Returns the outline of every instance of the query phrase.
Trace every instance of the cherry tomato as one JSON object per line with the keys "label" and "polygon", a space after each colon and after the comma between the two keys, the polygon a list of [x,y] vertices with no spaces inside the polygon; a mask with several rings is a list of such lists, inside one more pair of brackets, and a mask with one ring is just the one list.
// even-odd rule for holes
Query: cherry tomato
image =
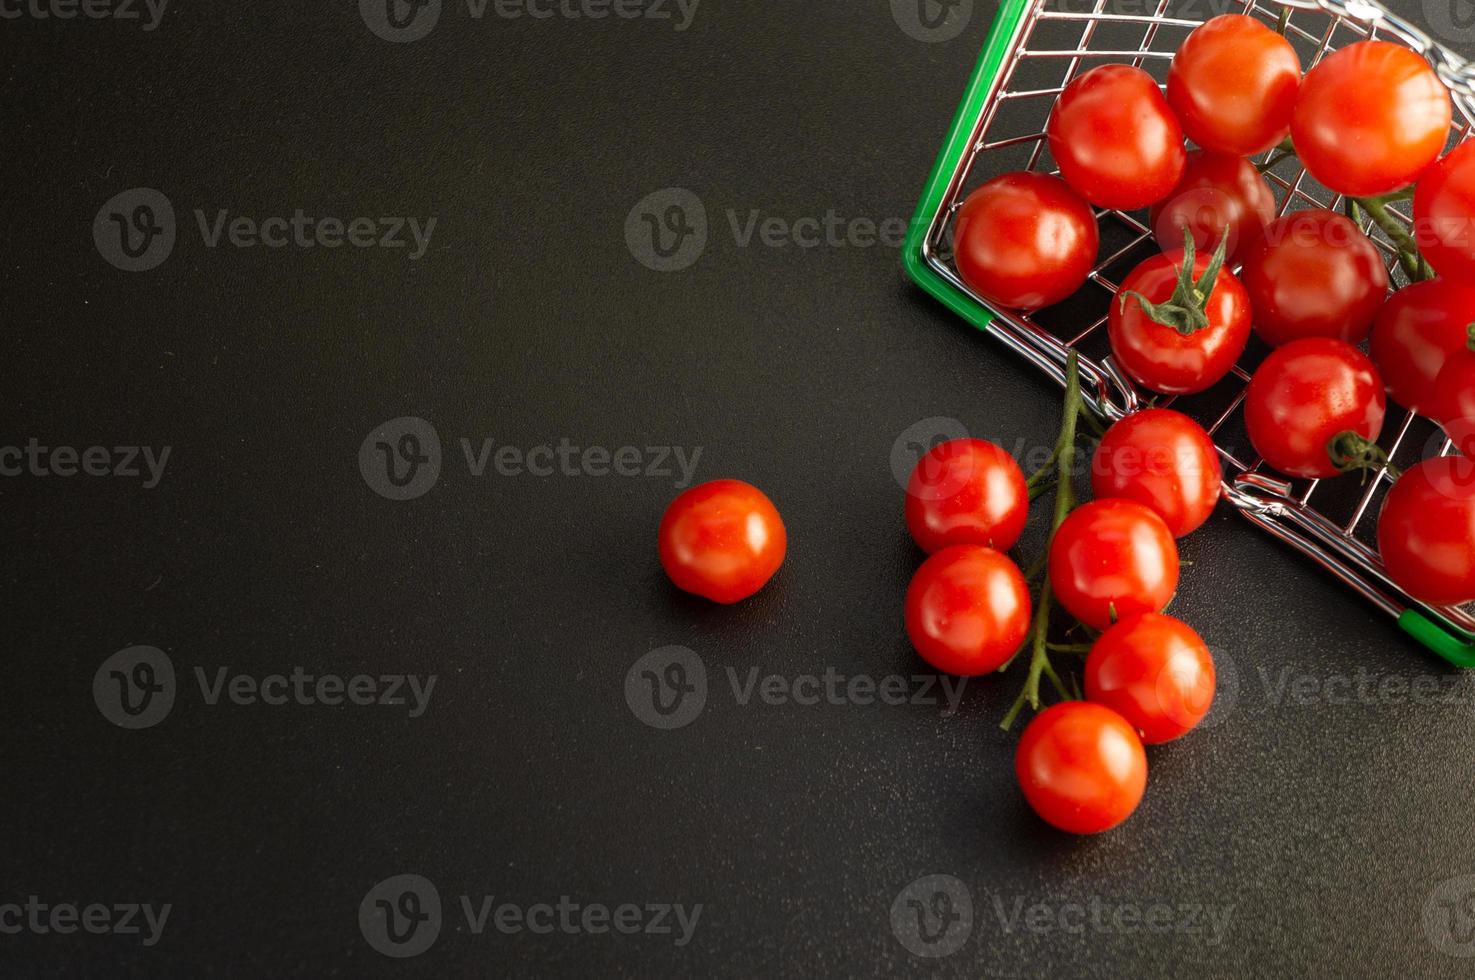
{"label": "cherry tomato", "polygon": [[1441,154],[1449,134],[1453,109],[1447,89],[1425,59],[1404,45],[1374,40],[1354,43],[1327,56],[1306,74],[1296,99],[1291,126],[1292,139],[1300,159],[1312,176],[1334,192],[1355,196],[1381,195],[1411,184]]}
{"label": "cherry tomato", "polygon": [[1475,461],[1463,456],[1444,456],[1428,459],[1407,469],[1389,491],[1380,513],[1377,531],[1379,549],[1391,579],[1415,598],[1436,605],[1452,605],[1475,599]]}
{"label": "cherry tomato", "polygon": [[1096,498],[1121,497],[1145,505],[1160,516],[1174,537],[1183,537],[1206,522],[1220,497],[1222,474],[1217,452],[1207,432],[1189,417],[1169,409],[1149,408],[1128,416],[1111,425],[1097,447],[1092,468],[1092,487]]}
{"label": "cherry tomato", "polygon": [[1093,646],[1084,665],[1085,691],[1088,700],[1116,711],[1139,732],[1145,744],[1158,744],[1176,739],[1197,725],[1208,712],[1215,690],[1215,666],[1207,645],[1193,629],[1174,617],[1158,613],[1147,613],[1125,619],[1105,631]]}
{"label": "cherry tomato", "polygon": [[1432,402],[1435,407],[1434,415],[1461,453],[1466,457],[1475,458],[1475,351],[1467,347],[1451,354],[1436,380]]}
{"label": "cherry tomato", "polygon": [[[1185,394],[1204,391],[1229,373],[1243,351],[1251,331],[1250,301],[1238,278],[1220,266],[1212,277],[1207,274],[1213,259],[1194,255],[1191,280],[1185,275],[1184,254],[1159,254],[1142,261],[1125,279],[1108,312],[1108,337],[1115,362],[1130,378],[1155,391],[1168,394]],[[1153,311],[1143,305],[1143,298],[1159,310]]]}
{"label": "cherry tomato", "polygon": [[1265,462],[1282,473],[1293,477],[1323,478],[1371,464],[1377,447],[1365,450],[1380,434],[1386,407],[1383,384],[1373,363],[1353,346],[1328,338],[1312,338],[1293,342],[1272,352],[1253,374],[1243,403],[1249,440]]}
{"label": "cherry tomato", "polygon": [[1475,278],[1475,143],[1467,142],[1457,147],[1426,171],[1416,186],[1413,202],[1414,234],[1420,251],[1431,267],[1441,275],[1468,282]]}
{"label": "cherry tomato", "polygon": [[1406,408],[1427,414],[1433,407],[1430,402],[1436,380],[1450,355],[1465,346],[1467,325],[1475,320],[1475,288],[1442,279],[1436,279],[1412,284],[1393,293],[1380,310],[1371,333],[1370,353],[1392,397]]}
{"label": "cherry tomato", "polygon": [[1273,347],[1306,337],[1332,337],[1355,344],[1364,340],[1386,297],[1390,280],[1378,248],[1351,220],[1330,210],[1312,209],[1283,216],[1266,227],[1263,237],[1246,251],[1240,277],[1252,303],[1254,331]]}
{"label": "cherry tomato", "polygon": [[1016,172],[994,177],[970,194],[958,212],[955,229],[954,257],[962,280],[985,299],[1005,307],[1032,310],[1060,302],[1082,286],[1095,261],[1099,242],[1098,226],[1089,205],[1059,179],[1042,174]]}
{"label": "cherry tomato", "polygon": [[938,445],[922,456],[909,479],[905,509],[905,521],[916,544],[929,554],[954,544],[982,544],[1002,551],[1013,547],[1026,526],[1029,500],[1025,477],[1014,459],[999,446],[979,439],[957,439]]}
{"label": "cherry tomato", "polygon": [[1154,205],[1149,213],[1149,225],[1160,248],[1167,253],[1183,249],[1183,228],[1189,229],[1199,253],[1210,254],[1227,232],[1227,265],[1238,265],[1250,245],[1259,239],[1266,225],[1275,218],[1276,201],[1267,179],[1244,157],[1195,150],[1189,153],[1182,177],[1167,198]]}
{"label": "cherry tomato", "polygon": [[1034,718],[1022,733],[1015,760],[1016,776],[1029,806],[1047,823],[1068,833],[1089,834],[1106,831],[1122,823],[1136,809],[1145,791],[1147,776],[1146,756],[1140,738],[1127,721],[1109,708],[1083,701],[1068,701],[1049,707]]}
{"label": "cherry tomato", "polygon": [[660,560],[667,574],[677,588],[728,605],[755,594],[778,571],[786,552],[786,531],[777,509],[760,490],[739,480],[722,479],[695,486],[683,492],[668,506],[660,525],[658,537]]}
{"label": "cherry tomato", "polygon": [[1153,78],[1142,69],[1111,63],[1089,70],[1070,83],[1058,98],[1046,127],[1049,148],[1066,183],[1097,206],[1126,210],[1143,208],[1169,195],[1183,172],[1186,154],[1182,130]]}
{"label": "cherry tomato", "polygon": [[997,670],[1019,649],[1029,631],[1031,602],[1024,576],[1013,562],[994,549],[976,545],[954,545],[931,555],[917,570],[905,595],[904,616],[906,631],[917,652],[934,668],[952,675],[973,676]]}
{"label": "cherry tomato", "polygon": [[1162,610],[1175,594],[1179,577],[1179,559],[1173,538],[1162,518],[1142,504],[1126,499],[1108,498],[1087,502],[1068,515],[1056,532],[1050,546],[1048,561],[1051,590],[1062,606],[1085,625],[1103,630],[1117,618]]}
{"label": "cherry tomato", "polygon": [[1189,138],[1203,148],[1229,154],[1254,155],[1280,142],[1289,131],[1301,75],[1300,62],[1290,42],[1259,21],[1246,15],[1226,14],[1212,18],[1194,30],[1177,50],[1168,73],[1166,96]]}

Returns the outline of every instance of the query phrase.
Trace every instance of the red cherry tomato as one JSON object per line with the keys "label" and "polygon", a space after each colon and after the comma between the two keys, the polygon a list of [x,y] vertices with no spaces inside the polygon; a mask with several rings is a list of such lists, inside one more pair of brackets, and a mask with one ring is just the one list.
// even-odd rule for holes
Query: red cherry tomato
{"label": "red cherry tomato", "polygon": [[1434,415],[1461,453],[1468,458],[1475,458],[1475,351],[1465,348],[1450,355],[1436,381],[1431,401],[1435,407]]}
{"label": "red cherry tomato", "polygon": [[1388,293],[1389,278],[1379,250],[1348,218],[1329,210],[1313,209],[1286,215],[1268,225],[1262,238],[1246,251],[1240,277],[1252,303],[1254,331],[1273,347],[1307,337],[1331,337],[1355,344],[1364,340]]}
{"label": "red cherry tomato", "polygon": [[1290,42],[1259,21],[1246,15],[1226,14],[1212,18],[1194,30],[1177,50],[1169,71],[1166,94],[1188,137],[1203,148],[1229,154],[1254,155],[1280,142],[1289,130],[1301,76],[1300,62]]}
{"label": "red cherry tomato", "polygon": [[1430,458],[1406,470],[1389,491],[1380,514],[1377,531],[1379,549],[1391,579],[1415,598],[1436,605],[1452,605],[1475,599],[1475,461],[1459,455]]}
{"label": "red cherry tomato", "polygon": [[1149,214],[1149,225],[1160,248],[1167,253],[1183,249],[1183,228],[1189,229],[1199,253],[1210,255],[1228,229],[1227,265],[1238,265],[1250,245],[1259,239],[1266,225],[1275,218],[1276,201],[1267,179],[1244,157],[1195,150],[1189,153],[1182,177],[1167,198],[1152,207]]}
{"label": "red cherry tomato", "polygon": [[1070,514],[1057,530],[1050,545],[1048,561],[1051,590],[1062,606],[1085,625],[1104,630],[1116,618],[1162,610],[1171,600],[1178,586],[1179,562],[1174,539],[1162,519],[1150,509],[1129,499],[1107,498],[1085,503]]}
{"label": "red cherry tomato", "polygon": [[[1190,334],[1158,320],[1175,320],[1166,313],[1185,310],[1199,301],[1192,294],[1202,294],[1209,283],[1206,273],[1211,260],[1196,254],[1193,264],[1193,282],[1182,281],[1183,254],[1155,254],[1129,272],[1108,312],[1108,337],[1115,362],[1127,375],[1145,387],[1165,394],[1185,394],[1204,391],[1229,373],[1243,351],[1251,330],[1249,297],[1237,278],[1226,269],[1219,269],[1200,309],[1207,323],[1189,322]],[[1167,305],[1170,309],[1155,319],[1142,304],[1143,298],[1155,306]]]}
{"label": "red cherry tomato", "polygon": [[723,479],[702,484],[684,491],[666,508],[658,533],[660,560],[672,582],[680,589],[729,605],[755,593],[775,574],[785,557],[787,533],[779,514],[769,498],[753,486],[737,480]]}
{"label": "red cherry tomato", "polygon": [[1125,619],[1106,630],[1094,644],[1084,666],[1086,698],[1117,712],[1140,733],[1144,744],[1158,744],[1178,738],[1197,725],[1208,712],[1215,690],[1215,666],[1208,648],[1196,632],[1180,620],[1164,614],[1148,613]]}
{"label": "red cherry tomato", "polygon": [[1088,201],[1102,207],[1130,210],[1145,207],[1167,196],[1180,179],[1186,160],[1182,129],[1152,77],[1141,69],[1112,63],[1089,70],[1070,83],[1057,99],[1046,128],[1050,152],[1059,166],[1062,178]]}
{"label": "red cherry tomato", "polygon": [[1327,338],[1312,338],[1293,342],[1271,353],[1253,375],[1246,393],[1244,407],[1247,432],[1253,447],[1271,467],[1289,476],[1308,478],[1329,478],[1366,462],[1356,447],[1377,442],[1387,406],[1382,382],[1371,360],[1347,343]]}
{"label": "red cherry tomato", "polygon": [[1103,832],[1122,823],[1138,807],[1146,787],[1147,763],[1141,740],[1126,720],[1110,709],[1084,701],[1070,701],[1051,706],[1033,718],[1023,733],[1016,752],[1015,773],[1027,802],[1041,818],[1053,826],[1069,833],[1088,834]]}
{"label": "red cherry tomato", "polygon": [[1370,353],[1392,397],[1406,408],[1427,414],[1433,407],[1430,400],[1436,380],[1450,355],[1465,346],[1467,325],[1475,320],[1475,288],[1442,279],[1412,283],[1393,293],[1380,310],[1371,333]]}
{"label": "red cherry tomato", "polygon": [[906,594],[904,609],[905,628],[916,651],[934,668],[954,675],[973,676],[997,670],[1019,649],[1029,631],[1031,602],[1025,579],[1016,565],[998,551],[978,545],[955,545],[935,553],[917,569]]}
{"label": "red cherry tomato", "polygon": [[1475,278],[1475,142],[1465,142],[1453,150],[1425,172],[1416,185],[1413,203],[1413,232],[1421,254],[1440,275],[1468,282]]}
{"label": "red cherry tomato", "polygon": [[938,445],[920,458],[908,483],[905,510],[906,524],[917,545],[929,554],[954,544],[980,544],[1004,551],[1014,546],[1027,524],[1029,498],[1025,478],[1015,460],[998,445],[979,439],[957,439]]}
{"label": "red cherry tomato", "polygon": [[1017,172],[994,177],[970,194],[959,211],[955,228],[954,256],[962,281],[986,299],[1005,307],[1032,310],[1060,302],[1082,286],[1095,261],[1099,242],[1098,226],[1089,205],[1059,179],[1037,173]]}
{"label": "red cherry tomato", "polygon": [[1428,63],[1418,54],[1403,45],[1374,40],[1354,43],[1329,55],[1307,73],[1301,85],[1292,116],[1291,136],[1299,157],[1312,176],[1334,192],[1355,196],[1381,195],[1411,184],[1441,153],[1448,138],[1452,115],[1449,92]]}
{"label": "red cherry tomato", "polygon": [[1182,537],[1201,526],[1211,514],[1220,496],[1222,474],[1216,450],[1207,432],[1193,420],[1173,410],[1153,408],[1134,413],[1111,425],[1097,447],[1092,469],[1092,487],[1096,498],[1121,497],[1145,505],[1161,517],[1174,537]]}

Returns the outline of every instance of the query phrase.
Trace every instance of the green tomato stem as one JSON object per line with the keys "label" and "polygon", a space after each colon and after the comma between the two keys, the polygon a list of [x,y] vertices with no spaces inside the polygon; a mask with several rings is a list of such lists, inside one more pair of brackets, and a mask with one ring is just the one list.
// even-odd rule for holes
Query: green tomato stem
{"label": "green tomato stem", "polygon": [[[1056,476],[1055,498],[1050,533],[1045,545],[1045,556],[1056,532],[1074,505],[1072,475],[1077,422],[1084,408],[1080,387],[1078,358],[1073,349],[1068,355],[1066,367],[1066,387],[1061,428],[1054,449]],[[1040,678],[1047,676],[1065,699],[1070,695],[1049,662],[1048,637],[1051,596],[1049,580],[1045,576],[1040,587],[1040,594],[1026,645],[1031,651],[1028,671],[1023,688],[1001,723],[1003,729],[1008,730],[1026,704],[1036,711],[1040,705]],[[1043,571],[1044,555],[1037,564]]]}

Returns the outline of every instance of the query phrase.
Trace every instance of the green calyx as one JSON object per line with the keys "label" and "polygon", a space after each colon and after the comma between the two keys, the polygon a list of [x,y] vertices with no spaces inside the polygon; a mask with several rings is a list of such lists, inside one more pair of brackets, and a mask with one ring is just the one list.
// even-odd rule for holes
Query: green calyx
{"label": "green calyx", "polygon": [[1345,430],[1336,434],[1327,444],[1328,455],[1339,473],[1379,471],[1386,467],[1393,478],[1397,479],[1399,474],[1391,465],[1384,450],[1375,443],[1351,430]]}
{"label": "green calyx", "polygon": [[1467,341],[1466,345],[1469,350],[1475,353],[1475,322],[1471,322],[1467,327]]}
{"label": "green calyx", "polygon": [[1131,290],[1122,291],[1118,296],[1123,310],[1129,297],[1135,298],[1148,318],[1154,322],[1170,327],[1187,336],[1210,325],[1205,309],[1225,260],[1227,243],[1229,235],[1227,226],[1202,276],[1195,283],[1193,276],[1195,261],[1195,247],[1191,232],[1184,226],[1184,252],[1173,294],[1164,303],[1154,303],[1138,292]]}

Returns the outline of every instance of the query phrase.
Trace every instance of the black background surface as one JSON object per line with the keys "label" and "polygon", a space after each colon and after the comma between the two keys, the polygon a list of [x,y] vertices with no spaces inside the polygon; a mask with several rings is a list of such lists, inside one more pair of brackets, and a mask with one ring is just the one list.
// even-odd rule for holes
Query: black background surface
{"label": "black background surface", "polygon": [[[1093,840],[1053,833],[1026,809],[1011,774],[1015,735],[997,729],[1020,678],[969,683],[960,707],[738,703],[726,674],[925,675],[901,633],[901,596],[920,557],[906,536],[890,456],[897,437],[920,420],[943,416],[1012,447],[1053,441],[1058,392],[906,281],[896,247],[740,247],[727,216],[908,218],[983,40],[989,4],[956,40],[924,44],[901,31],[886,0],[703,1],[687,31],[659,21],[473,18],[456,2],[426,39],[394,45],[371,34],[352,2],[227,4],[174,0],[154,32],[132,22],[24,18],[2,22],[4,444],[171,446],[164,479],[5,477],[6,678],[0,901],[172,903],[164,936],[0,935],[4,976],[869,975],[916,970],[995,976],[1457,973],[1423,920],[1440,882],[1475,870],[1471,825],[1471,682],[1451,676],[1375,610],[1225,508],[1181,546],[1186,570],[1175,609],[1215,646],[1222,691],[1207,729],[1150,753],[1150,789],[1129,824]],[[676,478],[470,475],[458,439],[517,446],[701,446],[698,480],[737,475],[767,489],[788,522],[790,554],[777,579],[752,602],[724,609],[679,595],[655,561],[655,527]],[[205,247],[192,212],[290,216],[299,206],[312,215],[437,216],[430,250]],[[223,667],[235,673],[436,674],[429,709],[207,704],[193,676]],[[513,902],[702,903],[695,937],[470,933],[458,896]],[[438,941],[416,959],[385,959],[359,933],[357,907],[375,882],[408,872],[434,881],[447,911]],[[891,933],[890,907],[906,883],[931,872],[957,876],[971,891],[977,921],[960,952],[934,963],[912,957]],[[92,222],[105,200],[140,185],[167,194],[180,220],[174,253],[152,272],[117,271],[93,247]],[[172,713],[157,727],[127,732],[101,716],[90,689],[106,657],[134,643],[162,648],[181,678]],[[711,222],[706,253],[680,273],[648,271],[626,247],[625,217],[646,194],[677,185],[700,196]],[[439,482],[416,501],[392,502],[367,488],[356,459],[369,432],[399,415],[428,419],[446,448]],[[650,649],[689,646],[707,665],[706,710],[677,732],[642,725],[623,696],[627,670]],[[1226,936],[1086,927],[1081,935],[1000,922],[1017,908],[1092,902],[1115,908],[1213,906],[1230,918]],[[1433,677],[1446,704],[1355,691],[1360,670],[1373,679]],[[1325,694],[1338,677],[1354,681],[1351,704]]]}

